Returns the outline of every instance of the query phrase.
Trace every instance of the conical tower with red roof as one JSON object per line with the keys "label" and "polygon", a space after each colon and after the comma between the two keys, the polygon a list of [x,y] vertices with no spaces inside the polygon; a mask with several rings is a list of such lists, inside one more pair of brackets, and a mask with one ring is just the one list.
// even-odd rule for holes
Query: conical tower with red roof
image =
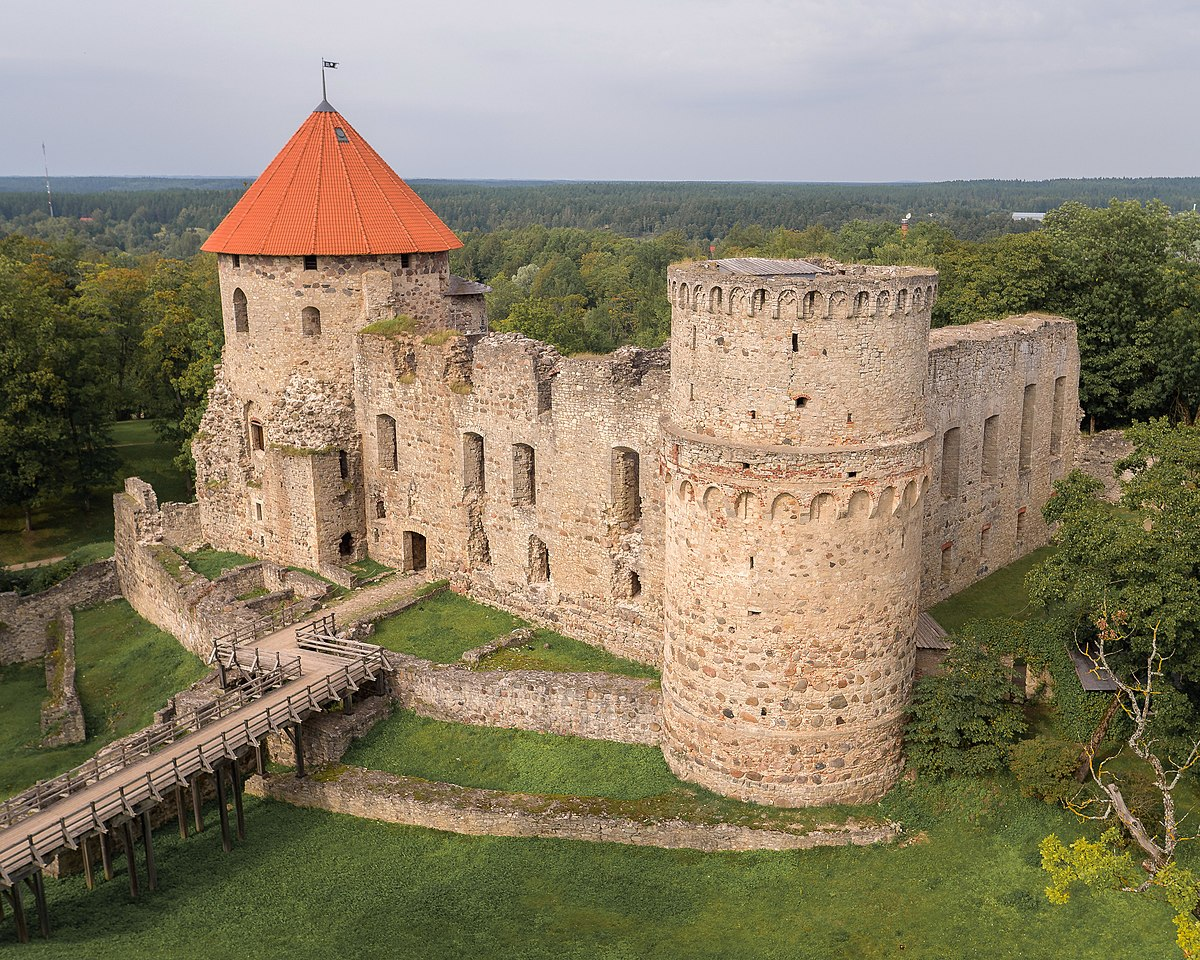
{"label": "conical tower with red roof", "polygon": [[217,254],[226,344],[206,415],[194,445],[202,525],[212,544],[318,570],[362,557],[366,549],[361,436],[355,416],[354,379],[355,338],[366,325],[399,317],[414,328],[485,330],[484,287],[450,276],[449,251],[463,244],[334,107],[323,99],[207,240],[202,249]]}

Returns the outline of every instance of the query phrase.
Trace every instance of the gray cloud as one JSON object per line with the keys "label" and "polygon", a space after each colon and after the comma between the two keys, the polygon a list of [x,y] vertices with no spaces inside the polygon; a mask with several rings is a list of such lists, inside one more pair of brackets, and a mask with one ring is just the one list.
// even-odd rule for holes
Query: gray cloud
{"label": "gray cloud", "polygon": [[1192,3],[1083,0],[988,2],[768,0],[611,0],[602,5],[526,0],[504,3],[464,0],[456,4],[221,0],[168,4],[138,0],[102,4],[53,0],[9,9],[0,43],[0,81],[8,92],[0,138],[0,174],[34,173],[44,138],[55,174],[257,174],[319,100],[319,59],[339,59],[344,66],[330,76],[330,98],[404,177],[868,180],[1194,174],[1199,136],[1183,109],[1197,87],[1200,10]]}

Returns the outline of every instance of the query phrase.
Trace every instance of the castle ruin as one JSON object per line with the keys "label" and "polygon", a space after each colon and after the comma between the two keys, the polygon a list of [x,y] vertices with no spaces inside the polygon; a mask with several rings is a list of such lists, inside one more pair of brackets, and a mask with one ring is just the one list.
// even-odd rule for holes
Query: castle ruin
{"label": "castle ruin", "polygon": [[869,801],[880,797],[901,771],[901,727],[913,680],[917,612],[1047,541],[1041,510],[1054,481],[1070,467],[1077,435],[1079,359],[1073,323],[1042,315],[929,331],[938,278],[932,269],[741,259],[682,264],[668,270],[673,326],[669,345],[651,350],[624,348],[602,358],[571,358],[522,335],[488,333],[483,285],[450,275],[448,256],[459,240],[332,107],[323,101],[204,245],[217,256],[227,345],[194,447],[202,537],[214,546],[324,573],[363,557],[451,578],[482,599],[634,659],[662,665],[663,752],[675,773],[726,795],[779,806]]}

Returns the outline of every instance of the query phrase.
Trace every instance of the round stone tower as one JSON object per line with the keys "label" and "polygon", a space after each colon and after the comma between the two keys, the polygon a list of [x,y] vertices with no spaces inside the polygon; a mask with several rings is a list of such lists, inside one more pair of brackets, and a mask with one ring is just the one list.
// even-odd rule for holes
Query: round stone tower
{"label": "round stone tower", "polygon": [[912,681],[921,560],[922,505],[929,469],[925,406],[930,311],[937,285],[936,272],[924,268],[816,265],[801,261],[723,260],[676,266],[668,272],[672,303],[671,396],[664,436],[666,499],[665,647],[663,672],[664,754],[677,775],[732,797],[786,806],[872,801],[893,784],[901,769],[901,729]]}

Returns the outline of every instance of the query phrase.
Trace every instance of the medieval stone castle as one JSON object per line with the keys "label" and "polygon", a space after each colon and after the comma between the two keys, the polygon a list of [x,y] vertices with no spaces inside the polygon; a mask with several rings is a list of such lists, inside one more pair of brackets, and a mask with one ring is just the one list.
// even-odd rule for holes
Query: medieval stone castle
{"label": "medieval stone castle", "polygon": [[901,769],[901,727],[912,684],[918,611],[1047,541],[1041,510],[1055,479],[1071,467],[1078,422],[1078,354],[1072,322],[1033,316],[929,331],[938,278],[932,269],[738,259],[676,265],[669,272],[673,332],[668,346],[573,359],[521,335],[488,333],[483,286],[449,274],[449,251],[462,244],[333,108],[323,101],[205,244],[218,258],[227,346],[194,449],[202,536],[214,546],[325,572],[369,554],[382,563],[451,578],[473,595],[662,669],[663,751],[676,774],[727,795],[782,806],[875,800]]}

